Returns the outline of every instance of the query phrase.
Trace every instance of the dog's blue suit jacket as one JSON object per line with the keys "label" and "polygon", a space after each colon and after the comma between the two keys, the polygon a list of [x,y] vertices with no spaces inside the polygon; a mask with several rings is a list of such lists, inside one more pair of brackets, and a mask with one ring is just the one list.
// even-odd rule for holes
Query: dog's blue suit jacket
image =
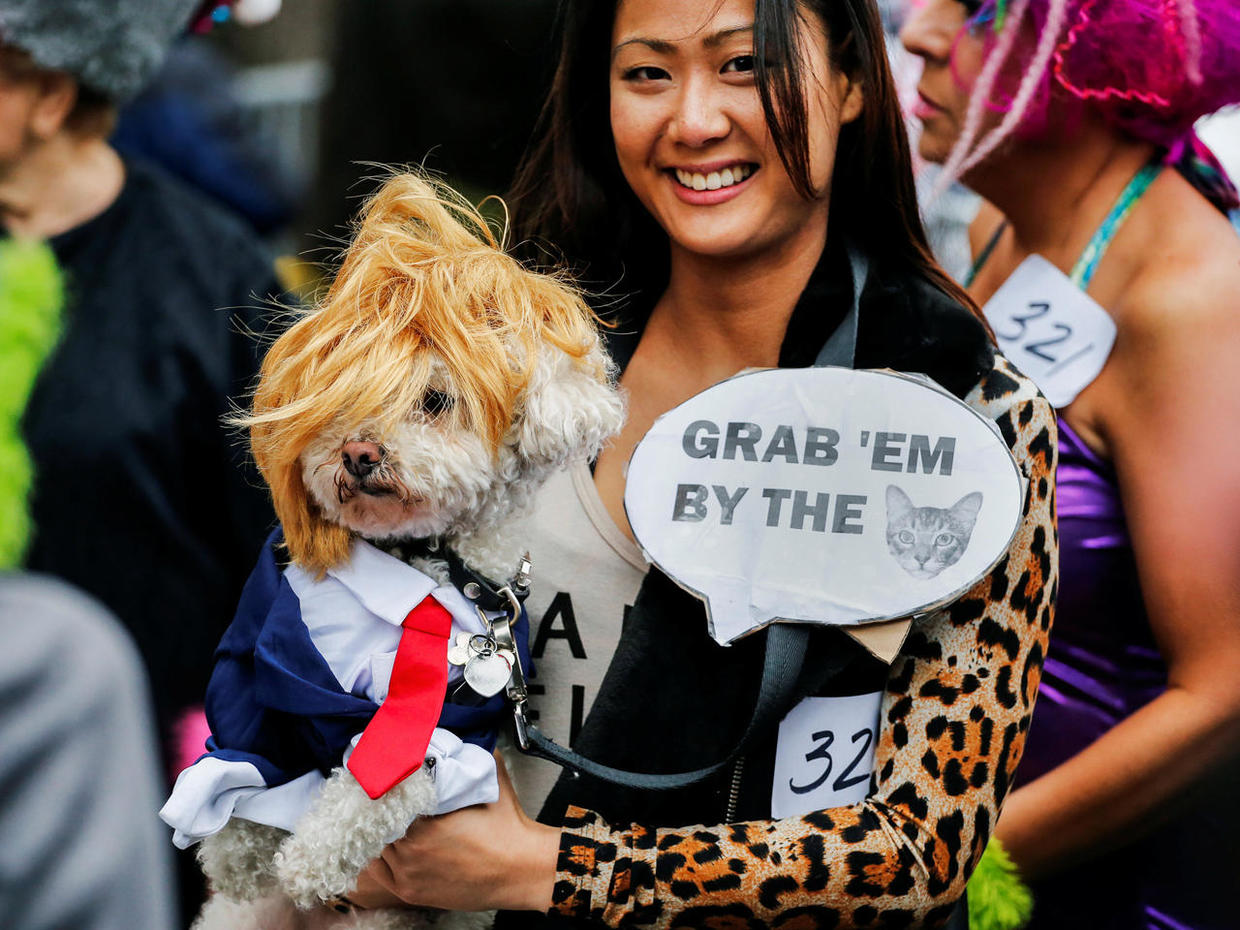
{"label": "dog's blue suit jacket", "polygon": [[[198,816],[184,806],[200,806],[186,777],[209,758],[224,763],[252,763],[266,789],[278,788],[316,771],[324,777],[341,764],[346,751],[380,706],[367,696],[347,691],[313,640],[304,615],[302,601],[277,557],[283,534],[278,528],[270,535],[243,590],[234,619],[219,644],[206,698],[206,712],[211,731],[204,755],[184,773],[162,815],[182,834],[195,832],[186,825]],[[477,707],[445,702],[436,726],[489,753],[495,746],[498,728],[508,707],[502,692]],[[527,617],[524,611],[513,629],[523,667],[530,670]],[[436,583],[404,565],[399,568],[431,586]],[[395,559],[368,548],[365,559]],[[216,798],[228,781],[227,777],[211,790]],[[177,802],[181,782],[186,780],[185,797]],[[427,591],[420,591],[412,598],[415,604]],[[442,599],[442,586],[435,593]]]}

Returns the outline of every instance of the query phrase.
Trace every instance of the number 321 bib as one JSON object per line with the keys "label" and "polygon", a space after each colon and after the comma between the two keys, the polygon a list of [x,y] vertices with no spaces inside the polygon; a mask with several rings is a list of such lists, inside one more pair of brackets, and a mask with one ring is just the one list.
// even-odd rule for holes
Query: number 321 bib
{"label": "number 321 bib", "polygon": [[1019,369],[1036,383],[1054,408],[1065,407],[1098,376],[1114,344],[1117,329],[1109,314],[1056,267],[1040,255],[1032,255],[1022,263],[985,305],[983,312],[994,331],[1001,351]]}

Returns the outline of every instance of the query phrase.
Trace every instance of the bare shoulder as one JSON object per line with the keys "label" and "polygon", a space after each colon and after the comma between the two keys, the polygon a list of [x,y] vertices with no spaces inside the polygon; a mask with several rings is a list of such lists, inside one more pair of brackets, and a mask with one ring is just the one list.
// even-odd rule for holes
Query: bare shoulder
{"label": "bare shoulder", "polygon": [[[1143,259],[1115,309],[1120,331],[1130,330],[1133,337],[1143,334],[1174,337],[1176,333],[1193,337],[1197,323],[1215,328],[1217,338],[1240,337],[1240,236],[1227,218],[1194,192],[1187,197],[1167,198],[1147,221],[1150,228]],[[1177,177],[1177,182],[1187,188],[1187,184]]]}
{"label": "bare shoulder", "polygon": [[1203,201],[1191,216],[1168,217],[1162,228],[1173,232],[1148,239],[1147,254],[1113,310],[1118,329],[1114,360],[1119,366],[1145,369],[1145,377],[1159,374],[1164,363],[1178,375],[1187,367],[1202,369],[1232,368],[1240,352],[1240,237],[1224,216]]}

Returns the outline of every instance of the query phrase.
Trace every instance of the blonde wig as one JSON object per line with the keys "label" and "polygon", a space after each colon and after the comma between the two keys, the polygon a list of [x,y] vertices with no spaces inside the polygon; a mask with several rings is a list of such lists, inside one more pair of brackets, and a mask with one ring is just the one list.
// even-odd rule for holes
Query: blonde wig
{"label": "blonde wig", "polygon": [[511,433],[521,412],[521,401],[540,353],[554,347],[600,382],[607,376],[593,317],[577,290],[562,278],[528,271],[504,251],[494,231],[476,209],[444,185],[408,172],[392,176],[363,208],[353,240],[325,297],[282,334],[265,356],[251,412],[233,421],[249,428],[254,457],[270,489],[291,557],[307,568],[321,573],[347,559],[351,533],[323,517],[305,489],[299,460],[307,445],[324,431],[371,424],[381,433],[420,408],[439,362],[448,371],[455,400],[453,415],[485,439],[494,454]]}

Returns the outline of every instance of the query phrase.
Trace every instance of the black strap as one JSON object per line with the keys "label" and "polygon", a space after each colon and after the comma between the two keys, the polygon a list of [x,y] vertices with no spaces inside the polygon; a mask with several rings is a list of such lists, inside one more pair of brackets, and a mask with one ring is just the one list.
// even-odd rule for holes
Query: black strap
{"label": "black strap", "polygon": [[962,283],[965,288],[970,287],[997,246],[1008,225],[1007,220],[1003,219],[995,230],[973,262]]}
{"label": "black strap", "polygon": [[765,731],[782,717],[793,697],[806,653],[809,634],[808,626],[776,623],[767,629],[763,674],[754,713],[735,749],[725,758],[715,764],[691,771],[672,774],[654,774],[625,771],[600,764],[557,744],[543,735],[535,725],[527,725],[528,752],[556,763],[566,768],[621,785],[645,790],[668,790],[680,788],[702,781],[723,770],[739,756],[754,736]]}
{"label": "black strap", "polygon": [[[729,756],[714,764],[691,771],[671,774],[655,774],[626,771],[597,763],[547,738],[525,715],[525,685],[508,691],[514,699],[519,744],[522,751],[541,757],[574,771],[627,787],[649,790],[671,790],[685,787],[707,779],[726,768],[745,751],[752,738],[766,731],[783,717],[794,698],[808,646],[810,629],[806,624],[796,625],[776,622],[767,627],[763,672],[753,714],[740,740]],[[860,299],[868,274],[868,265],[864,257],[850,248],[848,252],[853,282],[853,303],[847,315],[826,343],[816,359],[815,366],[853,367],[858,333]]]}

